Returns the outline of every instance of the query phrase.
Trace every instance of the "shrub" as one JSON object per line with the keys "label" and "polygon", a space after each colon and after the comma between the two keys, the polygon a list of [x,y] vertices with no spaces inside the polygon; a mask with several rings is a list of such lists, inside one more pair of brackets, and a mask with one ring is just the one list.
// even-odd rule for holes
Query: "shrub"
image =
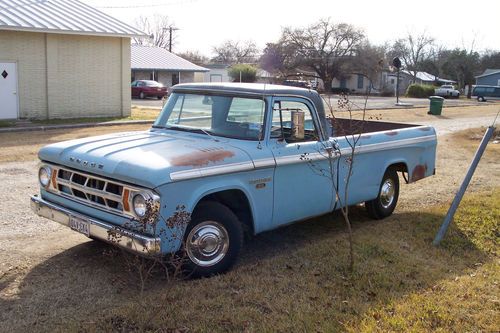
{"label": "shrub", "polygon": [[257,72],[257,68],[251,65],[247,64],[235,64],[229,69],[228,73],[231,78],[232,78],[233,82],[240,82],[240,74],[241,76],[241,82],[255,82],[256,80]]}
{"label": "shrub", "polygon": [[435,87],[431,85],[413,84],[411,84],[408,88],[406,94],[408,97],[421,98],[425,98],[434,95]]}

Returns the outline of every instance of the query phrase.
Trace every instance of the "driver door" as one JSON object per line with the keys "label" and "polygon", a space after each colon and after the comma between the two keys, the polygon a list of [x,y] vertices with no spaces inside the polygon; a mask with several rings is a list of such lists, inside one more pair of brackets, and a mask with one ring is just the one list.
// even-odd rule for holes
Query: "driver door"
{"label": "driver door", "polygon": [[[331,142],[321,140],[318,129],[318,121],[312,105],[308,100],[290,97],[273,98],[272,122],[269,145],[276,162],[276,166],[274,174],[274,198],[273,223],[274,227],[295,221],[327,213],[332,210],[335,198],[332,188],[330,169],[330,162],[327,157],[331,146]],[[304,135],[294,136],[292,125],[293,112],[304,112]]]}

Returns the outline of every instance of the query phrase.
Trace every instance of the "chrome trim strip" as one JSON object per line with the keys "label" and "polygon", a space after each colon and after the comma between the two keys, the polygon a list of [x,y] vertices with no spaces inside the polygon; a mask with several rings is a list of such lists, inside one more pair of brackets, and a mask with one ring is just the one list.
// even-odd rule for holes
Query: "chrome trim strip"
{"label": "chrome trim strip", "polygon": [[274,158],[272,157],[269,158],[257,159],[253,161],[254,167],[257,169],[265,168],[274,167],[276,166],[276,162]]}
{"label": "chrome trim strip", "polygon": [[[367,153],[375,151],[381,151],[400,148],[404,146],[420,143],[432,141],[436,140],[436,135],[430,135],[428,136],[419,137],[415,138],[403,139],[395,141],[363,145],[362,144],[355,147],[355,153]],[[348,156],[352,154],[352,148],[341,148],[341,154]]]}
{"label": "chrome trim strip", "polygon": [[[272,158],[259,159],[252,162],[233,163],[225,165],[179,171],[170,173],[170,177],[172,181],[178,181],[237,172],[248,171],[259,168],[287,165],[312,161],[324,160],[328,159],[328,153],[313,152],[304,156],[305,158],[301,160],[300,155],[279,156],[274,159]],[[367,153],[375,151],[380,151],[399,148],[404,146],[437,140],[435,135],[431,135],[421,137],[398,140],[387,142],[356,146],[355,153]],[[351,148],[342,148],[340,151],[342,155],[349,156],[352,152]],[[338,158],[339,154],[333,154],[332,158]]]}
{"label": "chrome trim strip", "polygon": [[170,177],[172,181],[177,181],[196,178],[218,175],[237,172],[249,171],[254,169],[254,164],[250,161],[247,162],[233,163],[225,165],[202,168],[192,169],[174,172],[170,173]]}
{"label": "chrome trim strip", "polygon": [[[55,204],[48,202],[37,196],[31,196],[31,208],[37,215],[59,223],[69,228],[69,222],[71,217],[82,219],[89,222],[89,238],[95,238],[109,243],[137,254],[153,256],[161,253],[161,239],[158,237],[149,237],[111,224],[100,220],[94,219]],[[110,232],[116,233],[116,236],[109,238]],[[115,242],[111,239],[117,239]]]}

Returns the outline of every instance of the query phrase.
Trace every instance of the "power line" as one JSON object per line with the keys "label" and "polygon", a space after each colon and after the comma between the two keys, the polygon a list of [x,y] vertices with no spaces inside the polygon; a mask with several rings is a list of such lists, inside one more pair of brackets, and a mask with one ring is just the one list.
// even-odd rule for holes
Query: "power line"
{"label": "power line", "polygon": [[178,1],[165,3],[147,4],[135,5],[129,5],[107,6],[95,6],[95,8],[106,9],[124,9],[141,8],[145,8],[162,7],[179,5],[184,4],[190,4],[198,1],[200,0],[182,0]]}

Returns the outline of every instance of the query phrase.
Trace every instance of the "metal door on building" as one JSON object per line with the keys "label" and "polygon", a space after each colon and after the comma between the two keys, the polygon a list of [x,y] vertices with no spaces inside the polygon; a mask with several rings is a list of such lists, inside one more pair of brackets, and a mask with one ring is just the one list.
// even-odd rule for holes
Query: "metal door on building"
{"label": "metal door on building", "polygon": [[4,63],[0,62],[0,119],[14,119],[18,118],[18,107],[17,84],[17,72],[16,63]]}

